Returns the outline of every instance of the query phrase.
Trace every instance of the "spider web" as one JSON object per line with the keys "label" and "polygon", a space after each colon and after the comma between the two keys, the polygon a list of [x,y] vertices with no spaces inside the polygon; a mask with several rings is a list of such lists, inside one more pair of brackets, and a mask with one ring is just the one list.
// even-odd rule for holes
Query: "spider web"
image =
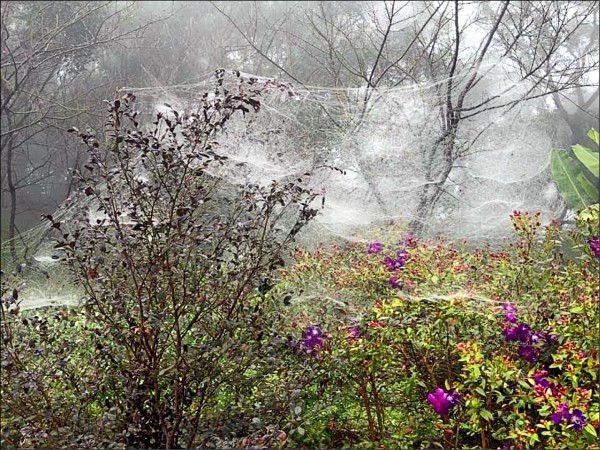
{"label": "spider web", "polygon": [[[344,240],[360,241],[372,239],[374,231],[393,223],[407,223],[416,218],[417,206],[424,187],[438,181],[435,174],[444,163],[442,151],[432,152],[443,129],[440,111],[446,99],[443,88],[449,80],[443,79],[432,83],[416,82],[409,86],[383,89],[337,88],[286,84],[262,93],[260,114],[240,116],[231,122],[221,137],[219,152],[229,159],[214,175],[235,184],[254,183],[262,184],[294,178],[305,172],[312,172],[312,188],[325,195],[325,203],[312,228],[312,239],[329,240],[336,236]],[[429,235],[443,235],[453,239],[497,240],[510,232],[509,214],[514,210],[540,210],[546,222],[559,213],[562,204],[549,170],[551,145],[560,129],[544,113],[547,109],[543,99],[514,104],[512,108],[497,107],[515,100],[526,91],[528,86],[515,84],[497,62],[478,69],[485,72],[487,82],[471,93],[475,105],[482,99],[495,98],[487,104],[488,110],[474,117],[462,119],[456,141],[461,153],[442,188],[443,192],[427,222]],[[121,89],[136,95],[139,108],[150,115],[158,111],[169,113],[165,103],[180,111],[193,111],[197,97],[215,87],[212,72],[193,84]],[[227,70],[223,85],[234,90],[241,79],[253,79],[266,86],[278,80]],[[464,83],[467,73],[453,77],[455,84]]]}
{"label": "spider web", "polygon": [[[443,88],[448,80],[416,82],[409,86],[384,89],[329,88],[318,86],[298,86],[254,75],[227,70],[222,78],[225,89],[240,89],[240,80],[253,80],[267,89],[261,93],[261,112],[234,116],[219,138],[218,152],[227,158],[223,165],[211,167],[212,175],[234,185],[286,182],[310,171],[312,189],[323,194],[325,200],[315,220],[303,231],[302,244],[309,246],[318,242],[338,243],[351,241],[394,240],[394,232],[416,218],[417,207],[424,188],[437,182],[436,174],[444,163],[443,155],[436,151],[436,141],[443,131],[441,108],[446,100]],[[510,213],[514,210],[541,210],[544,223],[556,215],[563,205],[549,171],[551,144],[562,130],[543,113],[548,109],[543,100],[517,104],[512,108],[492,108],[474,117],[463,119],[455,142],[461,153],[442,188],[443,192],[428,218],[428,236],[441,235],[451,239],[483,240],[494,243],[510,234]],[[142,119],[151,122],[158,111],[168,115],[174,109],[184,113],[193,112],[201,95],[215,91],[215,75],[211,73],[201,77],[197,83],[171,86],[123,87],[120,94],[133,93]],[[60,271],[53,263],[53,247],[47,236],[48,225],[42,223],[14,244],[22,251],[22,242],[41,242],[32,263],[38,267],[23,293],[28,307],[56,303],[75,303],[78,297],[76,288],[63,281],[49,285],[44,273]],[[487,105],[493,107],[518,98],[528,87],[513,84],[504,70],[492,65],[484,67],[489,81],[473,91],[473,103],[488,98],[496,98]],[[75,197],[65,202],[53,216],[66,222],[84,210],[92,211],[96,208],[82,208],[83,197]],[[459,85],[467,74],[459,74],[452,80]]]}

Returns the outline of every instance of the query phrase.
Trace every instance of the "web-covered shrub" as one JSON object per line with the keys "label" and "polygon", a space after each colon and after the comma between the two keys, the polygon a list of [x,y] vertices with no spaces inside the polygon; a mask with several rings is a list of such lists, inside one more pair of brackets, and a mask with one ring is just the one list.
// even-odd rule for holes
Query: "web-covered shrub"
{"label": "web-covered shrub", "polygon": [[95,350],[91,363],[102,367],[112,392],[104,399],[114,421],[123,424],[116,437],[126,446],[173,447],[197,445],[208,424],[207,413],[213,407],[218,391],[243,392],[244,371],[262,355],[260,340],[269,315],[263,310],[264,295],[275,271],[283,265],[282,250],[317,212],[308,206],[314,197],[303,185],[303,178],[283,184],[231,186],[210,175],[212,168],[224,159],[218,152],[218,137],[233,115],[259,111],[262,86],[240,79],[235,93],[222,87],[222,72],[218,72],[215,90],[200,97],[196,112],[183,115],[174,110],[157,116],[150,130],[143,129],[133,108],[133,94],[109,103],[108,145],[97,141],[93,133],[73,130],[87,146],[89,159],[80,174],[82,207],[74,221],[62,222],[46,217],[61,234],[57,247],[64,250],[65,260],[85,290],[87,319],[101,326],[95,336]]}
{"label": "web-covered shrub", "polygon": [[[294,402],[303,410],[288,436],[295,445],[364,448],[483,448],[597,448],[598,418],[598,286],[596,249],[589,233],[596,233],[596,221],[572,233],[578,257],[567,260],[563,253],[568,247],[559,240],[561,233],[555,221],[542,228],[540,214],[515,211],[511,217],[516,238],[499,249],[477,248],[440,240],[420,241],[409,235],[399,242],[370,242],[338,249],[296,252],[296,264],[286,271],[287,291],[297,291],[290,304],[289,344],[299,361],[310,363],[315,377]],[[345,307],[336,307],[332,315],[325,306],[328,301]]]}

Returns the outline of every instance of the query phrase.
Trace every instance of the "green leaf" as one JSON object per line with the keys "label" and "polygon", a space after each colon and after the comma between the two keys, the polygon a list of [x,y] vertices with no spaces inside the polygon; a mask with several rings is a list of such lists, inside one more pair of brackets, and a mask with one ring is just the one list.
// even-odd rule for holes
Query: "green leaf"
{"label": "green leaf", "polygon": [[530,436],[529,443],[530,445],[534,445],[536,442],[540,442],[540,440],[537,434],[533,434]]}
{"label": "green leaf", "polygon": [[571,146],[578,160],[597,178],[599,177],[599,156],[598,152],[595,152],[590,149],[579,144]]}
{"label": "green leaf", "polygon": [[574,388],[577,389],[578,387],[578,379],[576,375],[574,375],[571,377],[571,381]]}
{"label": "green leaf", "polygon": [[475,382],[476,381],[480,378],[481,374],[479,366],[475,366],[471,367],[471,381]]}
{"label": "green leaf", "polygon": [[593,128],[587,133],[587,135],[596,145],[600,146],[600,139],[598,131]]}
{"label": "green leaf", "polygon": [[477,387],[475,390],[477,393],[483,397],[486,397],[486,393],[485,392],[481,387]]}
{"label": "green leaf", "polygon": [[494,416],[493,415],[490,411],[484,409],[480,411],[480,416],[486,420],[488,421],[492,421],[494,420]]}
{"label": "green leaf", "polygon": [[596,441],[597,439],[597,433],[594,427],[591,423],[588,423],[584,428],[583,432],[586,436],[587,437],[591,438],[591,440]]}
{"label": "green leaf", "polygon": [[598,187],[591,184],[584,175],[583,170],[578,160],[568,155],[567,150],[555,150],[552,152],[551,167],[554,180],[560,192],[569,208],[575,211],[585,209],[587,206],[597,202],[599,192]]}

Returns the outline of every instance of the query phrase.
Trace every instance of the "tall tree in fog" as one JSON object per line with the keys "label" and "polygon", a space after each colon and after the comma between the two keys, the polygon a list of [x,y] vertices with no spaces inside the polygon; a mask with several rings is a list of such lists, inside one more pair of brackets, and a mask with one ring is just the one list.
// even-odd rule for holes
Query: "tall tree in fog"
{"label": "tall tree in fog", "polygon": [[[424,83],[437,84],[438,112],[432,119],[432,132],[437,133],[434,144],[416,150],[423,163],[426,181],[422,187],[411,228],[417,231],[423,230],[441,198],[451,195],[447,189],[450,174],[459,162],[469,157],[472,146],[492,123],[489,118],[491,112],[511,113],[515,107],[540,98],[559,99],[590,88],[589,73],[598,69],[598,40],[588,36],[597,24],[598,2],[573,1],[557,2],[528,1],[518,2],[483,2],[439,1],[409,2],[385,1],[381,2],[313,2],[292,4],[287,12],[280,11],[284,6],[278,3],[256,3],[245,17],[224,2],[212,2],[216,9],[227,18],[256,56],[271,64],[275,71],[302,86],[319,84],[325,86],[362,88],[362,98],[357,109],[344,121],[328,103],[320,106],[328,116],[332,132],[359,130],[373,103],[377,89]],[[505,78],[512,80],[501,93],[487,94],[486,85],[497,82],[497,72],[487,67],[501,60]],[[365,164],[359,168],[385,213],[385,203],[379,194],[377,181],[378,171]],[[462,131],[475,122],[477,131],[466,136]],[[593,94],[583,103],[593,103],[598,94]]]}

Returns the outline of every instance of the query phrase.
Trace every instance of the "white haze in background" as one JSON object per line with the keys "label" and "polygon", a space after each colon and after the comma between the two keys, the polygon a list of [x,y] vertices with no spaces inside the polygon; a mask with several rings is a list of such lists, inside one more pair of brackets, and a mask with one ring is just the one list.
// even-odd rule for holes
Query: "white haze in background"
{"label": "white haze in background", "polygon": [[[374,227],[387,226],[394,222],[408,223],[414,216],[421,186],[427,183],[422,152],[426,151],[440,134],[438,115],[439,102],[434,85],[421,84],[407,87],[377,91],[369,113],[360,128],[330,136],[324,145],[309,144],[308,136],[318,132],[319,120],[308,124],[301,111],[319,102],[327,107],[341,106],[344,111],[356,110],[356,105],[340,103],[337,90],[322,88],[298,89],[293,97],[277,92],[262,98],[263,108],[258,114],[234,120],[220,140],[219,152],[229,158],[226,164],[213,170],[214,175],[236,184],[252,183],[267,184],[273,180],[284,181],[308,171],[313,171],[312,188],[325,195],[325,206],[315,220],[321,229],[316,235],[325,240],[331,234],[352,240],[369,240]],[[464,158],[458,161],[445,187],[447,192],[430,218],[431,232],[456,239],[462,238],[496,240],[510,233],[510,213],[514,210],[541,210],[546,223],[556,214],[560,205],[559,196],[551,177],[549,166],[552,143],[560,131],[552,124],[547,124],[538,112],[544,110],[544,99],[519,105],[508,113],[502,108],[484,113],[475,119],[462,121],[458,139],[467,146],[477,137]],[[526,86],[515,85],[502,61],[480,68],[489,72],[486,79],[472,95],[486,97],[501,94],[498,103],[519,97]],[[151,90],[133,90],[142,105],[156,108],[166,98],[179,109],[189,109],[194,97],[210,87],[211,79],[182,88],[163,88],[170,93],[167,97]],[[383,202],[383,207],[375,198],[369,179],[373,180]],[[345,175],[333,170],[320,168],[323,164],[337,167],[346,171]],[[507,86],[514,87],[505,94]]]}

